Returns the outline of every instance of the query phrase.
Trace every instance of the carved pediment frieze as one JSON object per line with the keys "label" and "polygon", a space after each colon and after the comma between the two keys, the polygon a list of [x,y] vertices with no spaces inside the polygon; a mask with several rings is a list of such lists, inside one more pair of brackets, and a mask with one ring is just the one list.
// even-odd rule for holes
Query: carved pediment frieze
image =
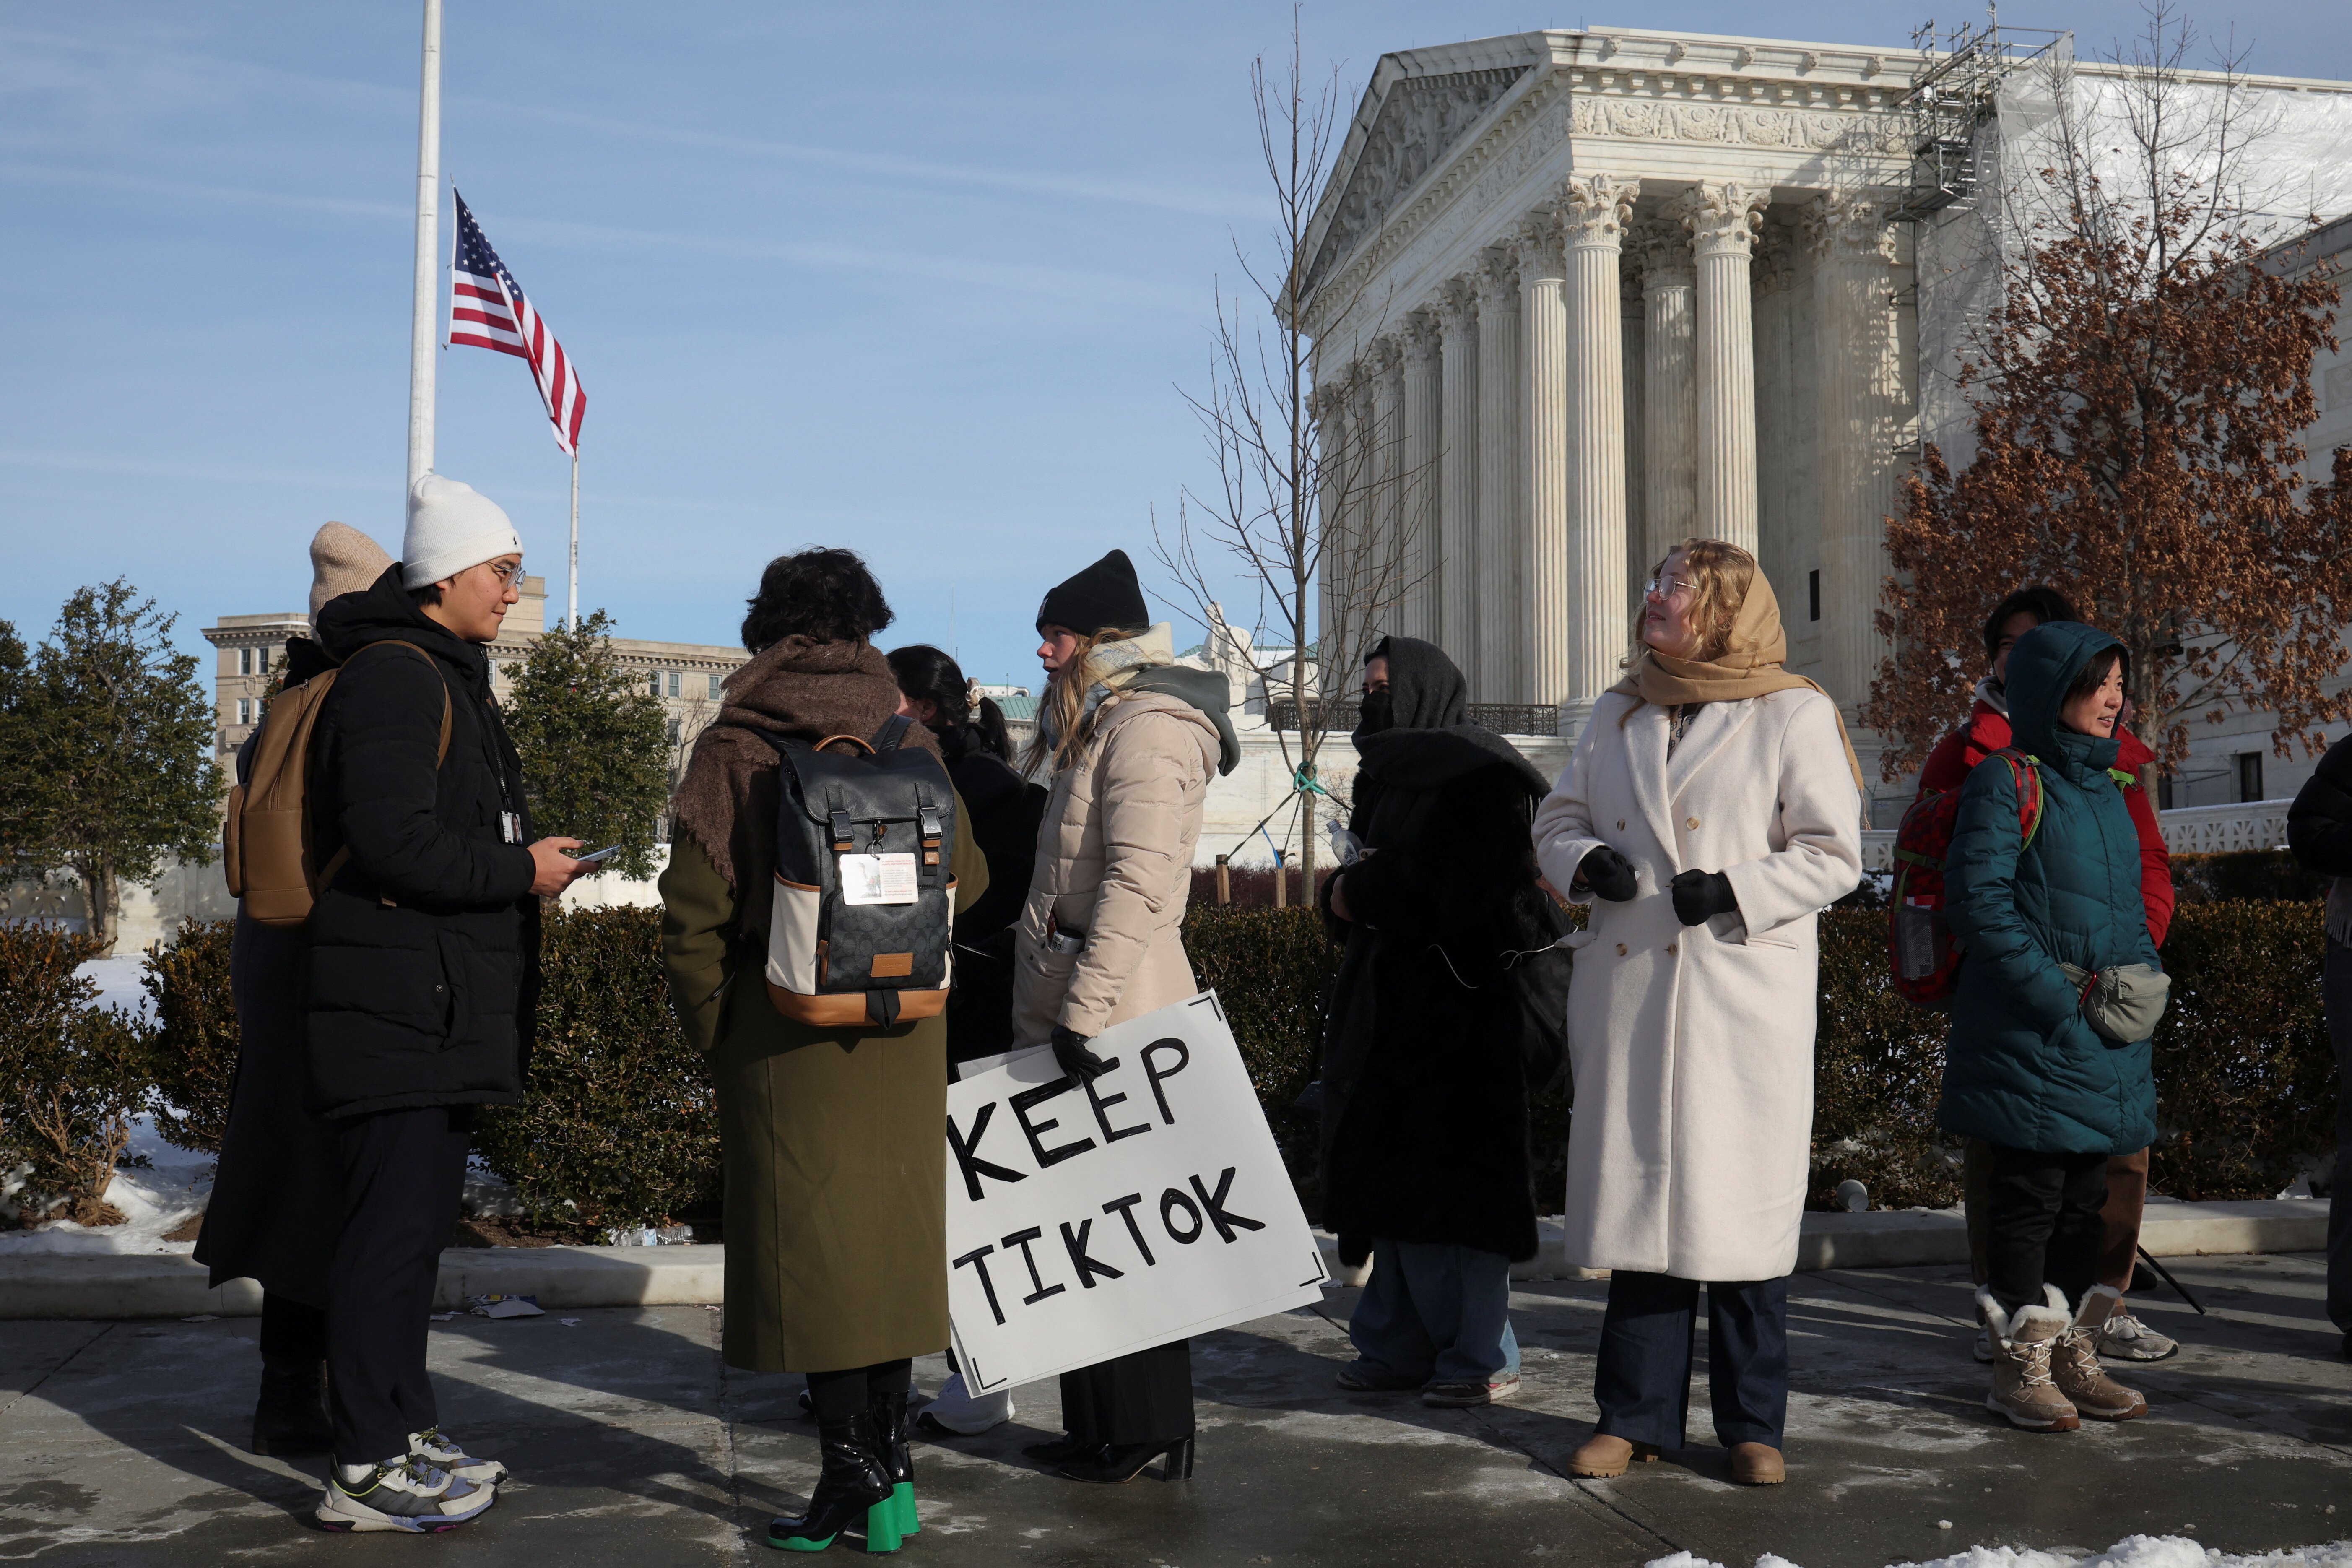
{"label": "carved pediment frieze", "polygon": [[1349,170],[1345,193],[1331,218],[1310,274],[1310,281],[1322,278],[1368,234],[1379,228],[1398,202],[1529,68],[1517,66],[1398,80],[1390,88],[1372,127]]}

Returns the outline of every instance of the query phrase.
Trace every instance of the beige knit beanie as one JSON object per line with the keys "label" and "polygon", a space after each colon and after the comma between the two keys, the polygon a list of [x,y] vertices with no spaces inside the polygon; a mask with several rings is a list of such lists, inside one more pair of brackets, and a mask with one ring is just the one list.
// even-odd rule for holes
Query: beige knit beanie
{"label": "beige knit beanie", "polygon": [[314,575],[309,601],[310,616],[314,622],[326,604],[339,595],[368,589],[394,562],[391,556],[368,535],[338,521],[329,521],[319,530],[309,548]]}

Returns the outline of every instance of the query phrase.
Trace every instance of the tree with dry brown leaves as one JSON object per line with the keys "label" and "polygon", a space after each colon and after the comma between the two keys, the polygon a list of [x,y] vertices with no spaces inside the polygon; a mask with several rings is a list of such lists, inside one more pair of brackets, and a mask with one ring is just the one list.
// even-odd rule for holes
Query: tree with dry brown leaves
{"label": "tree with dry brown leaves", "polygon": [[2303,263],[2236,177],[2254,124],[2232,68],[2191,104],[2178,64],[2190,35],[2160,12],[2120,88],[2121,110],[2103,128],[2088,123],[2067,80],[2053,84],[2059,110],[2042,166],[2011,205],[2019,239],[2003,267],[2001,298],[1972,337],[1959,377],[1974,411],[1975,455],[1957,474],[1933,445],[1906,485],[1905,515],[1888,521],[1891,577],[1875,624],[1893,645],[1862,716],[1885,737],[1885,776],[1898,778],[1968,713],[1985,617],[2004,593],[2031,582],[2053,584],[2128,648],[2132,727],[2168,769],[2185,759],[2190,722],[2237,708],[2271,711],[2278,755],[2298,741],[2315,753],[2323,723],[2352,716],[2352,693],[2328,689],[2347,658],[2343,629],[2352,618],[2352,449],[2336,448],[2327,479],[2307,480],[2301,435],[2317,413],[2310,379],[2315,353],[2334,350],[2337,285],[2330,268]]}

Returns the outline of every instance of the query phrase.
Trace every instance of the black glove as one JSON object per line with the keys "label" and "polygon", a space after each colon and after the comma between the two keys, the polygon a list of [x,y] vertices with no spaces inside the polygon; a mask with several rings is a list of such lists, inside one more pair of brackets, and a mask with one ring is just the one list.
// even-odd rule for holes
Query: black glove
{"label": "black glove", "polygon": [[1580,863],[1573,880],[1589,888],[1597,897],[1612,901],[1628,901],[1635,897],[1637,889],[1636,873],[1633,864],[1622,854],[1602,844],[1588,851]]}
{"label": "black glove", "polygon": [[1736,911],[1738,908],[1734,889],[1724,873],[1687,870],[1673,878],[1670,888],[1677,920],[1685,926],[1697,926],[1714,916]]}
{"label": "black glove", "polygon": [[1089,1049],[1089,1037],[1079,1035],[1065,1026],[1055,1026],[1050,1037],[1051,1047],[1057,1063],[1066,1074],[1082,1082],[1089,1083],[1116,1065],[1116,1058],[1106,1060]]}

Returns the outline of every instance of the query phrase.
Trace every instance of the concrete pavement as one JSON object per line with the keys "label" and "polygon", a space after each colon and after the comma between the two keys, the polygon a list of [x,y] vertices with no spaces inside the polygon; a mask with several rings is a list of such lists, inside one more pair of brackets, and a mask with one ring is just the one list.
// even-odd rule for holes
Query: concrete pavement
{"label": "concrete pavement", "polygon": [[[1731,1488],[1706,1426],[1704,1377],[1694,1386],[1695,1448],[1614,1482],[1566,1480],[1566,1458],[1589,1429],[1591,1373],[1605,1282],[1530,1283],[1514,1294],[1528,1375],[1520,1401],[1480,1412],[1433,1412],[1408,1396],[1349,1394],[1334,1386],[1351,1292],[1196,1343],[1202,1457],[1194,1482],[1087,1489],[1043,1474],[1018,1448],[1058,1430],[1051,1384],[1023,1390],[1014,1424],[982,1437],[918,1447],[925,1528],[901,1555],[906,1563],[1188,1568],[1223,1563],[1448,1564],[1546,1559],[1630,1568],[1682,1549],[1738,1566],[1769,1550],[1806,1568],[1863,1568],[1938,1558],[1979,1543],[2095,1551],[2134,1533],[2182,1533],[2236,1552],[2352,1538],[2352,1373],[2323,1313],[2315,1255],[2181,1259],[2174,1269],[2215,1311],[2202,1320],[2165,1297],[2141,1301],[2144,1315],[2190,1347],[2176,1361],[2123,1373],[2150,1395],[2149,1419],[2057,1436],[2008,1431],[1980,1408],[1985,1373],[1969,1357],[1965,1274],[1949,1267],[1807,1273],[1790,1289],[1795,1372],[1788,1486],[1765,1492]],[[387,1562],[424,1551],[438,1563],[689,1564],[773,1562],[759,1541],[769,1514],[798,1504],[814,1477],[814,1433],[794,1408],[799,1379],[729,1372],[716,1356],[719,1312],[698,1306],[560,1310],[540,1319],[436,1323],[432,1340],[446,1424],[519,1474],[490,1515],[435,1542],[324,1536],[301,1526],[318,1487],[316,1465],[259,1459],[243,1451],[257,1366],[252,1320],[0,1324],[0,1560],[80,1565]],[[918,1363],[918,1387],[935,1390],[945,1368],[936,1356]]]}

